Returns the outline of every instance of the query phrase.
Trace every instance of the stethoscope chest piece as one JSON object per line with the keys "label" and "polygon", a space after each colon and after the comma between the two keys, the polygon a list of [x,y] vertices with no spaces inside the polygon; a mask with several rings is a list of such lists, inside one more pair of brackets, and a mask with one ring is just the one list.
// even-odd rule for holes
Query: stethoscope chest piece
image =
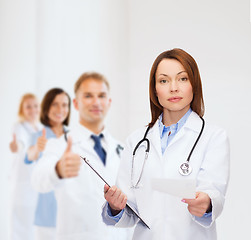
{"label": "stethoscope chest piece", "polygon": [[179,168],[179,172],[182,176],[186,176],[191,174],[192,170],[192,168],[189,164],[188,162],[184,162],[186,163],[182,163]]}

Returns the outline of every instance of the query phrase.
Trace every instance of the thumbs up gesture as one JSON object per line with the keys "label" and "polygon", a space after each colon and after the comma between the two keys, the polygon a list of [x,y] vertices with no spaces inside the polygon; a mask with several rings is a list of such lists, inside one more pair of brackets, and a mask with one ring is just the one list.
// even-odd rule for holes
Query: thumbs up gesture
{"label": "thumbs up gesture", "polygon": [[9,145],[11,152],[16,153],[18,150],[18,145],[16,137],[16,134],[13,134],[13,139],[10,143]]}
{"label": "thumbs up gesture", "polygon": [[78,154],[73,153],[72,150],[72,140],[69,136],[67,143],[67,146],[65,151],[63,155],[59,161],[57,163],[56,167],[56,171],[59,177],[62,178],[69,178],[73,177],[78,176],[79,170],[80,170],[81,160]]}
{"label": "thumbs up gesture", "polygon": [[36,146],[36,150],[39,152],[43,152],[45,148],[47,141],[46,136],[46,132],[45,128],[43,128],[42,133],[42,135],[41,136],[37,138]]}
{"label": "thumbs up gesture", "polygon": [[40,152],[43,152],[45,148],[47,141],[46,136],[46,132],[45,128],[43,128],[42,133],[42,135],[41,136],[37,138],[37,141],[35,145],[30,147],[27,151],[28,159],[30,161],[34,161],[38,159]]}

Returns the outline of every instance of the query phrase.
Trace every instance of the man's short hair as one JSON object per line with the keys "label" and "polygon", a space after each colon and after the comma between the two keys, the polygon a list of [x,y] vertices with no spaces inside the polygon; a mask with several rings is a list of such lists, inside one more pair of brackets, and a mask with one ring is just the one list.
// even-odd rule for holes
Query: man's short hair
{"label": "man's short hair", "polygon": [[109,90],[110,90],[110,86],[108,81],[107,80],[102,74],[95,72],[85,72],[87,73],[83,73],[76,82],[74,86],[74,90],[75,94],[75,96],[77,92],[83,82],[88,79],[93,79],[99,81],[104,82],[108,89]]}

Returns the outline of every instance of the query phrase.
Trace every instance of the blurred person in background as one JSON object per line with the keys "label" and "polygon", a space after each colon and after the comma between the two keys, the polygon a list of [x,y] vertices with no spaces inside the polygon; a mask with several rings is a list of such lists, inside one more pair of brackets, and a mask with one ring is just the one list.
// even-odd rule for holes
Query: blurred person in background
{"label": "blurred person in background", "polygon": [[[25,164],[31,164],[35,162],[40,159],[47,143],[47,139],[54,138],[58,138],[65,134],[66,134],[67,130],[66,126],[68,126],[70,118],[70,109],[71,101],[69,96],[63,89],[59,88],[53,88],[48,91],[45,95],[42,101],[41,106],[40,120],[44,127],[42,130],[34,134],[33,133],[31,144],[32,145],[28,150],[25,159]],[[46,193],[40,193],[38,196],[38,200],[35,214],[35,218],[34,222],[35,226],[35,240],[52,240],[56,239],[56,218],[57,206],[55,197],[53,191]]]}
{"label": "blurred person in background", "polygon": [[92,240],[120,240],[130,239],[128,235],[128,231],[124,229],[117,229],[104,224],[101,217],[101,210],[103,203],[103,183],[84,161],[80,159],[80,155],[87,158],[92,166],[110,183],[114,185],[117,174],[117,170],[120,162],[120,153],[121,147],[118,140],[114,139],[105,126],[104,121],[110,107],[111,103],[109,84],[105,77],[98,73],[92,72],[82,74],[75,84],[75,98],[73,102],[75,108],[79,113],[79,122],[75,124],[67,135],[68,140],[67,142],[64,136],[56,139],[51,139],[47,142],[45,150],[42,157],[38,162],[32,175],[32,183],[36,189],[41,192],[46,192],[54,190],[57,201],[57,223],[56,230],[57,240],[81,240],[85,239]]}
{"label": "blurred person in background", "polygon": [[37,193],[31,187],[30,179],[33,167],[32,165],[26,165],[24,162],[26,152],[31,143],[32,134],[38,132],[42,127],[38,120],[40,109],[39,102],[35,95],[30,93],[28,93],[22,96],[19,107],[18,112],[19,121],[15,124],[13,132],[13,138],[10,144],[10,149],[13,154],[13,160],[10,175],[10,182],[11,186],[10,197],[10,219],[9,240],[34,240],[34,224],[33,226],[35,209],[37,198]]}

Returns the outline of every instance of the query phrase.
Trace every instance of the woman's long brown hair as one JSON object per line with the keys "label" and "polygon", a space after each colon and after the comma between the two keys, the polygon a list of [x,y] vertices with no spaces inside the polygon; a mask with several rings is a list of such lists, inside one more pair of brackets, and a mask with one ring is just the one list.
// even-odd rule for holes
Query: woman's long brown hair
{"label": "woman's long brown hair", "polygon": [[149,90],[150,96],[150,104],[152,119],[148,126],[152,127],[155,123],[158,118],[163,111],[163,107],[159,103],[156,93],[156,81],[155,77],[158,65],[164,59],[174,59],[180,62],[183,66],[188,74],[189,79],[191,83],[193,91],[193,99],[191,103],[191,109],[195,112],[202,117],[204,114],[204,103],[203,99],[202,86],[199,70],[196,62],[193,57],[183,50],[176,48],[171,50],[163,52],[156,58],[152,66],[150,74]]}

